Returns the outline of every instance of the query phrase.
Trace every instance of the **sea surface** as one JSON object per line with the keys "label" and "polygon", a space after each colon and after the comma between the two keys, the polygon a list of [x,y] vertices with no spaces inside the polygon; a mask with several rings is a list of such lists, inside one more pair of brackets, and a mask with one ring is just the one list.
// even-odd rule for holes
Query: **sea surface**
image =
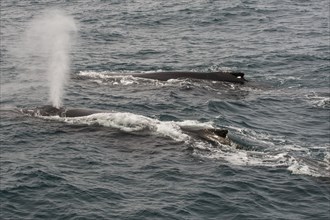
{"label": "sea surface", "polygon": [[[263,0],[183,0],[171,1],[149,0],[23,1],[1,0],[0,14],[1,40],[1,61],[0,200],[0,219],[217,219],[330,219],[330,72],[329,1]],[[63,106],[70,108],[89,108],[115,112],[72,119],[53,117],[29,117],[16,110],[49,104],[49,84],[45,79],[46,60],[39,56],[28,56],[23,46],[32,21],[55,10],[73,19],[76,25],[67,51],[70,58],[69,80],[63,88]],[[244,72],[248,81],[245,85],[189,79],[175,79],[164,82],[137,78],[133,74],[156,71],[239,71]],[[215,145],[186,134],[179,128],[183,125],[204,128],[213,127],[229,129],[228,137],[240,147]],[[31,48],[36,52],[41,44]]]}

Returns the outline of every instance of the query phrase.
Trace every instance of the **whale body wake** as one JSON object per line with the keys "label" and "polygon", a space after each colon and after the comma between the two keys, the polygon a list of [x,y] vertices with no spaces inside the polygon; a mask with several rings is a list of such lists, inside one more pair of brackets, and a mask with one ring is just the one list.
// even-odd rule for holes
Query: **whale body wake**
{"label": "whale body wake", "polygon": [[185,141],[191,137],[193,137],[215,144],[235,145],[227,137],[228,130],[224,129],[216,128],[210,125],[196,122],[164,122],[144,116],[126,112],[100,111],[100,110],[77,108],[67,108],[63,107],[57,108],[50,105],[43,106],[30,109],[21,109],[20,111],[24,114],[35,117],[41,117],[46,119],[62,121],[71,124],[78,124],[93,125],[114,128],[124,132],[159,134],[163,136],[166,136],[178,141]]}

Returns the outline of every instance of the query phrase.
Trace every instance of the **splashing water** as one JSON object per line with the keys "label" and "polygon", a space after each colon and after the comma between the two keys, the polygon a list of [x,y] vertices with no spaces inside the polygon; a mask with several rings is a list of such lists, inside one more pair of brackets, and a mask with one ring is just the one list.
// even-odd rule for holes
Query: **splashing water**
{"label": "splashing water", "polygon": [[25,51],[33,59],[33,63],[42,69],[42,73],[47,73],[47,78],[49,85],[49,100],[54,107],[60,107],[62,104],[62,100],[64,92],[64,87],[68,80],[70,65],[70,60],[69,53],[72,43],[72,38],[77,31],[77,26],[73,18],[58,10],[50,10],[52,11],[47,11],[32,20],[25,36]]}

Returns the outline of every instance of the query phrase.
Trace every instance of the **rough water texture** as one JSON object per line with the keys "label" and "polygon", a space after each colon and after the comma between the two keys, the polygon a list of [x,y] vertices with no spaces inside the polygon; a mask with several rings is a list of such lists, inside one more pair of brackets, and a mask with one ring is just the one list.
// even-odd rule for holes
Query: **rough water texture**
{"label": "rough water texture", "polygon": [[[5,1],[1,2],[1,54],[0,215],[0,219],[330,219],[330,97],[329,6],[328,1],[168,1]],[[45,81],[45,66],[20,52],[24,36],[32,20],[53,9],[72,17],[78,25],[77,39],[69,55],[71,60],[70,79],[64,92],[63,104],[68,107],[89,108],[116,112],[116,114],[100,114],[72,119],[53,117],[27,117],[16,110],[49,104],[49,86]],[[181,71],[244,71],[249,82],[245,85],[184,79],[164,81],[136,78],[131,74],[155,71]],[[225,128],[229,130],[229,137],[240,147],[218,146],[191,137],[180,130],[180,126]]]}

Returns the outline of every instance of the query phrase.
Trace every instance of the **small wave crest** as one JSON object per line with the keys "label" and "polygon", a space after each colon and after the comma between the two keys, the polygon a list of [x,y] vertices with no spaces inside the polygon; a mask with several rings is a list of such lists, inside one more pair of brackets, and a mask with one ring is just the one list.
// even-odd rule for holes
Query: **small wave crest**
{"label": "small wave crest", "polygon": [[288,169],[289,170],[294,174],[311,175],[311,176],[320,177],[326,177],[330,178],[330,152],[327,152],[324,157],[323,160],[310,159],[305,157],[301,157],[293,158],[290,163]]}
{"label": "small wave crest", "polygon": [[330,94],[320,93],[315,92],[311,92],[311,93],[305,95],[305,97],[309,103],[315,107],[322,108],[330,108]]}

